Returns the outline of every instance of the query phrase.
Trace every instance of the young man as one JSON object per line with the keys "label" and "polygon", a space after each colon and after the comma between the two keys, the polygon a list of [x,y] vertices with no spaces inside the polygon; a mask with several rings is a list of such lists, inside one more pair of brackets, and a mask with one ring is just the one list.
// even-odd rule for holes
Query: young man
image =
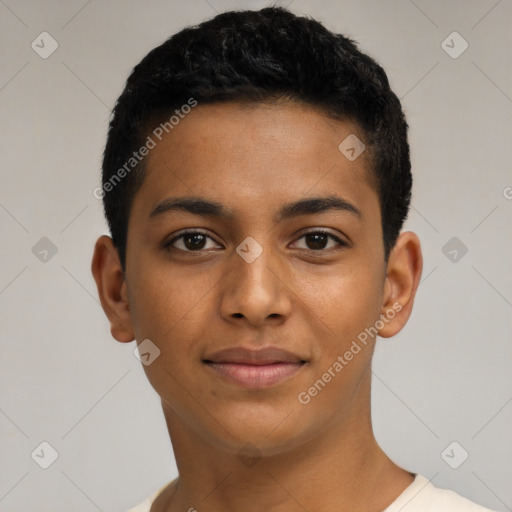
{"label": "young man", "polygon": [[425,477],[397,466],[379,447],[373,435],[370,410],[371,364],[376,336],[391,337],[401,330],[410,316],[422,269],[420,244],[415,234],[401,231],[409,206],[412,183],[405,117],[382,68],[344,36],[331,33],[317,22],[276,7],[258,11],[226,12],[199,26],[183,30],[149,53],[134,69],[112,115],[103,164],[103,185],[96,193],[102,197],[112,237],[102,236],[96,242],[92,270],[113,337],[120,342],[137,341],[144,370],[161,400],[180,476],[134,510],[156,512],[197,511],[201,512],[260,511],[480,512],[487,510],[452,492],[435,488]]}

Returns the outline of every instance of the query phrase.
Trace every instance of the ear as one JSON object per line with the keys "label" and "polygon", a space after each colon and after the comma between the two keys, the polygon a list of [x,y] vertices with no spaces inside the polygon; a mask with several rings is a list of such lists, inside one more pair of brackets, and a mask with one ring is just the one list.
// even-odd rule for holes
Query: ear
{"label": "ear", "polygon": [[378,331],[379,336],[386,338],[396,335],[405,325],[411,314],[414,300],[422,272],[423,264],[420,242],[416,234],[408,231],[400,234],[394,247],[389,256],[384,291],[384,298],[381,316],[384,327]]}
{"label": "ear", "polygon": [[118,342],[132,342],[135,338],[130,313],[126,282],[124,276],[117,249],[114,245],[112,239],[107,236],[101,236],[97,241],[95,245],[91,266],[91,270],[96,283],[100,300],[104,311],[110,322],[112,335]]}

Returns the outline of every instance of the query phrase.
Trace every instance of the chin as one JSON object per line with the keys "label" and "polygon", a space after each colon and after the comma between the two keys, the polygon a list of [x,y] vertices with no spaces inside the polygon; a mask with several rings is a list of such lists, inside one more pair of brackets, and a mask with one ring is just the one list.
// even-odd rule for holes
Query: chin
{"label": "chin", "polygon": [[315,430],[313,425],[309,430],[304,423],[304,416],[298,418],[302,421],[297,421],[298,414],[281,409],[279,414],[273,412],[266,415],[260,411],[255,412],[253,407],[251,411],[246,414],[231,414],[223,417],[232,419],[222,422],[223,428],[217,424],[212,426],[215,431],[210,431],[210,435],[216,439],[210,439],[227,452],[242,457],[255,457],[279,455],[306,441],[310,437],[307,432]]}

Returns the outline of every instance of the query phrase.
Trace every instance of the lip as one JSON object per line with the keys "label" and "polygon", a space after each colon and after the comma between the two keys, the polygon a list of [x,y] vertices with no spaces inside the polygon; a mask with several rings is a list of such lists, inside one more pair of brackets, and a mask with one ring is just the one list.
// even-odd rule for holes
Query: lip
{"label": "lip", "polygon": [[204,358],[203,362],[217,374],[228,381],[247,388],[267,388],[278,384],[290,378],[299,372],[304,365],[306,361],[297,355],[285,350],[275,347],[270,347],[258,350],[252,350],[241,347],[222,350]]}

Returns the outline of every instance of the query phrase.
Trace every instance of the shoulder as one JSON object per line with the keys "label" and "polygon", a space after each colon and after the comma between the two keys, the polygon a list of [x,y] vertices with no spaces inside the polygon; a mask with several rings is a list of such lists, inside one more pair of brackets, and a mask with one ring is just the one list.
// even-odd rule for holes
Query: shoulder
{"label": "shoulder", "polygon": [[489,509],[477,504],[453,491],[435,487],[427,478],[420,474],[417,474],[413,483],[383,512],[490,512],[494,512]]}
{"label": "shoulder", "polygon": [[158,490],[141,503],[135,507],[128,510],[127,512],[150,512],[150,509],[153,502],[157,496],[158,494]]}
{"label": "shoulder", "polygon": [[156,504],[157,499],[162,500],[166,500],[168,497],[170,492],[174,490],[177,482],[177,478],[164,486],[153,493],[141,503],[125,512],[150,512],[152,506]]}

